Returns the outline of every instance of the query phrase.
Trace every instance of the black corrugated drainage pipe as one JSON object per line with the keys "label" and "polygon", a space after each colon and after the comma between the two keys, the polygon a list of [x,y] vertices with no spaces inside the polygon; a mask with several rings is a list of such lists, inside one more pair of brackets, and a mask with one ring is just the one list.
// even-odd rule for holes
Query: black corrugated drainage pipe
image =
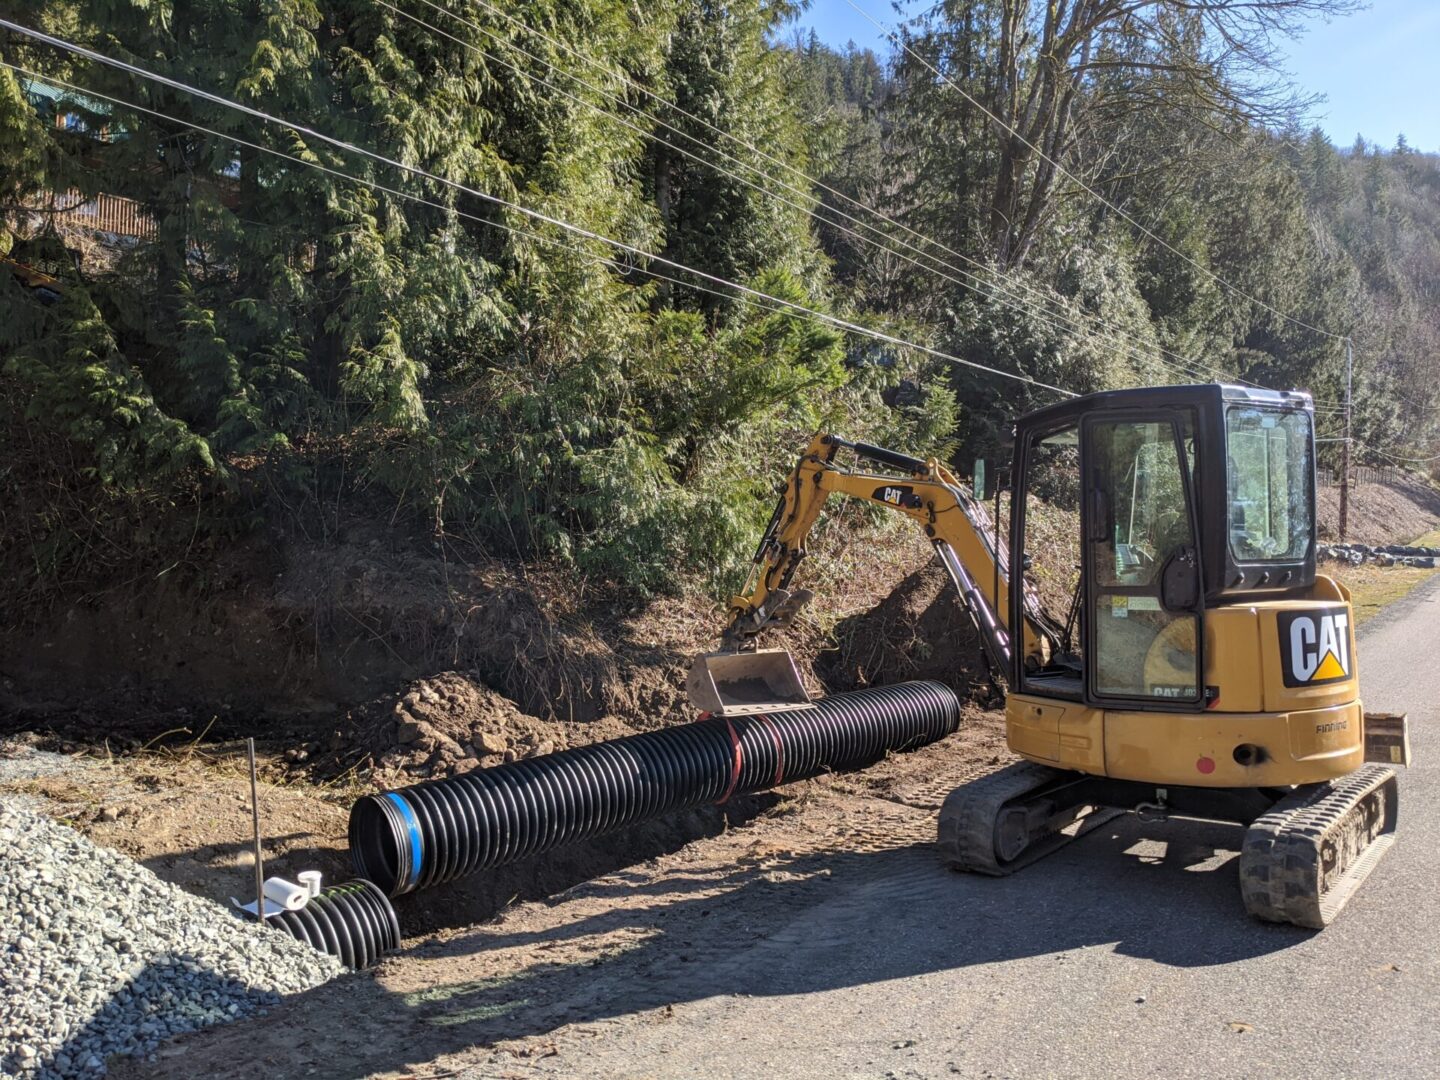
{"label": "black corrugated drainage pipe", "polygon": [[713,803],[824,773],[869,765],[891,751],[907,750],[933,742],[957,730],[961,709],[955,692],[936,682],[909,682],[826,697],[809,708],[773,714],[703,720],[471,772],[448,779],[363,797],[351,808],[348,841],[357,872],[394,897],[677,810]]}
{"label": "black corrugated drainage pipe", "polygon": [[267,921],[270,925],[284,930],[296,938],[356,969],[367,968],[400,946],[400,931],[397,916],[387,895],[373,883],[362,878],[348,881],[321,891],[302,907],[272,916]]}

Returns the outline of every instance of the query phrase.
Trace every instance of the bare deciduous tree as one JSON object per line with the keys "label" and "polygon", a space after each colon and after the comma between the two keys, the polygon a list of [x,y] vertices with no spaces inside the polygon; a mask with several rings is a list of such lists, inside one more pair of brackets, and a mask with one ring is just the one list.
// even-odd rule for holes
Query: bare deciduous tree
{"label": "bare deciduous tree", "polygon": [[1307,20],[1350,13],[1355,0],[951,0],[926,16],[964,29],[955,40],[978,31],[990,35],[983,53],[990,69],[980,82],[967,78],[974,43],[962,42],[966,60],[941,56],[940,63],[952,67],[955,87],[975,96],[988,117],[995,148],[993,187],[989,198],[988,231],[995,261],[1006,269],[1025,262],[1049,210],[1063,169],[1085,182],[1087,166],[1071,159],[1078,131],[1090,111],[1144,110],[1151,120],[1166,109],[1208,115],[1218,122],[1273,125],[1293,117],[1308,101],[1295,95],[1278,63],[1277,42],[1298,33]]}

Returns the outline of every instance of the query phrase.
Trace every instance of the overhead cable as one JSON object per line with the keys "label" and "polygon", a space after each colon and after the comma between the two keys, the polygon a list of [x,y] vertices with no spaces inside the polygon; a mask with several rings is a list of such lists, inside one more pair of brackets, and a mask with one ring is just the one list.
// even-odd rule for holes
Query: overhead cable
{"label": "overhead cable", "polygon": [[1074,392],[1027,376],[998,369],[824,313],[664,257],[547,214],[532,209],[368,149],[211,92],[1,17],[0,27],[103,64],[310,137],[347,152],[353,153],[518,213],[535,220],[708,281],[806,315],[843,330],[930,355],[950,363],[1042,388],[1069,397],[1079,396]]}
{"label": "overhead cable", "polygon": [[295,165],[353,183],[359,186],[537,242],[568,251],[590,262],[609,267],[622,274],[639,273],[654,279],[694,290],[723,299],[732,300],[771,314],[781,315],[796,321],[808,323],[808,316],[787,309],[774,307],[748,296],[738,296],[586,250],[573,243],[514,225],[469,213],[448,204],[442,203],[280,150],[115,96],[0,60],[0,66],[51,85],[111,103],[173,123],[179,127],[209,135],[235,145],[273,156]]}

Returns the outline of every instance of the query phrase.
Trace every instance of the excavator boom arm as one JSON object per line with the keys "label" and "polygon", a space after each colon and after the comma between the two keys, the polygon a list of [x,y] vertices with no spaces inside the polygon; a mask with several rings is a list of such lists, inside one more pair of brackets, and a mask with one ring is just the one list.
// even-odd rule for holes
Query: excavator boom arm
{"label": "excavator boom arm", "polygon": [[[754,646],[756,638],[767,629],[788,624],[809,593],[790,591],[792,579],[806,553],[805,542],[827,499],[836,493],[874,502],[908,516],[926,532],[976,624],[992,664],[999,672],[1007,671],[1012,641],[1004,617],[1009,608],[1010,571],[990,515],[937,459],[925,461],[866,443],[852,443],[831,434],[813,438],[786,482],[771,522],[755,554],[753,567],[742,592],[732,599],[722,643],[723,653],[737,653]],[[1053,645],[1037,601],[1027,593],[1021,644],[1025,654],[1043,662]],[[834,463],[837,452],[848,447],[858,456],[908,474],[899,476],[845,469]]]}

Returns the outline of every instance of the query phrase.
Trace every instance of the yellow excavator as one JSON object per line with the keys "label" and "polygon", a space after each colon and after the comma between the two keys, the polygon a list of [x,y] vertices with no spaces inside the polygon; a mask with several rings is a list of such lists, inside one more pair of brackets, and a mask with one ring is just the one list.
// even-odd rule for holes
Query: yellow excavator
{"label": "yellow excavator", "polygon": [[[792,585],[809,533],[829,495],[842,494],[894,509],[924,529],[974,623],[992,674],[1006,685],[1006,741],[1022,761],[954,790],[939,818],[939,849],[953,867],[995,876],[1015,871],[1121,812],[1235,822],[1246,827],[1238,865],[1245,907],[1260,919],[1322,929],[1331,922],[1394,839],[1397,809],[1396,765],[1409,765],[1405,716],[1364,713],[1359,699],[1353,618],[1345,586],[1317,573],[1314,407],[1308,394],[1222,385],[1111,390],[1025,414],[1015,423],[1006,552],[987,507],[941,463],[830,435],[814,437],[787,480],[743,591],[731,601],[719,651],[696,659],[686,686],[697,707],[721,716],[803,708],[810,699],[788,650],[758,648],[759,637],[792,621],[811,594]],[[1031,535],[1051,553],[1045,566],[1027,554]]]}

